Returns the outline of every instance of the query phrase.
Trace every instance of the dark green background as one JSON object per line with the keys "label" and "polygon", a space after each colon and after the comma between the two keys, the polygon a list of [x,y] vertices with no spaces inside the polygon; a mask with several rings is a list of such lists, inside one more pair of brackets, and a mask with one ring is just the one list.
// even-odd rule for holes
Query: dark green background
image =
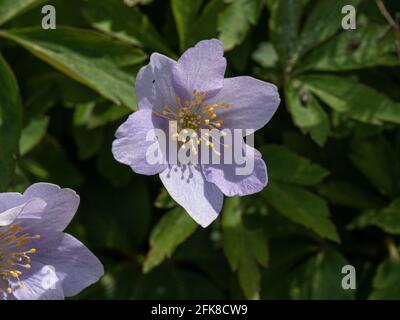
{"label": "dark green background", "polygon": [[[80,209],[68,231],[83,241],[104,262],[106,274],[99,283],[84,291],[77,299],[203,298],[358,299],[400,299],[400,260],[398,250],[400,227],[400,60],[399,1],[382,1],[395,22],[391,27],[374,0],[211,0],[130,0],[65,0],[51,1],[29,0],[0,0],[0,154],[0,191],[22,191],[33,182],[48,181],[77,190],[81,197]],[[256,143],[268,165],[270,184],[265,190],[254,196],[226,199],[222,215],[207,229],[200,228],[177,206],[163,189],[158,177],[139,176],[113,159],[110,146],[116,129],[136,107],[133,85],[135,75],[153,51],[175,58],[200,40],[218,37],[224,44],[228,61],[227,76],[249,75],[277,84],[283,101],[271,122],[256,134]],[[52,3],[57,11],[57,30],[41,30],[41,6]],[[346,3],[357,7],[357,30],[343,31],[341,9]],[[343,290],[341,268],[348,264],[354,265],[357,272],[357,290]]]}

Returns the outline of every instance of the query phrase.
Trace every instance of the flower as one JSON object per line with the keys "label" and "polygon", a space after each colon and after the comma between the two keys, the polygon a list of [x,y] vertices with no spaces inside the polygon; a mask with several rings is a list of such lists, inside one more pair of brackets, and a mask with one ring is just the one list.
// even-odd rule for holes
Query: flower
{"label": "flower", "polygon": [[34,300],[39,299],[61,299],[78,294],[82,290],[97,281],[104,273],[103,267],[99,260],[80,242],[70,235],[63,232],[72,219],[79,205],[80,198],[73,190],[61,188],[55,185],[46,183],[37,183],[28,188],[24,194],[16,193],[0,193],[0,299]]}
{"label": "flower", "polygon": [[[154,139],[148,139],[147,133],[156,128],[166,131],[168,122],[177,122],[177,132],[193,131],[197,134],[201,128],[218,130],[250,129],[254,131],[263,127],[272,117],[281,101],[275,85],[246,76],[224,78],[226,61],[222,44],[218,39],[200,41],[195,47],[189,49],[176,61],[157,53],[151,54],[150,63],[139,71],[135,84],[138,102],[138,111],[133,113],[117,130],[116,139],[113,143],[113,153],[116,160],[131,167],[135,173],[147,175],[159,174],[162,182],[173,199],[185,209],[194,220],[204,227],[208,226],[218,215],[223,205],[223,196],[243,196],[261,191],[267,184],[267,170],[260,153],[245,143],[243,137],[247,133],[241,134],[239,147],[246,159],[254,161],[254,169],[246,175],[235,174],[239,164],[217,164],[191,163],[183,165],[177,162],[148,163],[146,154],[154,143]],[[192,139],[188,137],[193,154],[198,152],[198,146],[202,141],[219,156],[225,156],[214,148],[220,142],[206,139],[201,133]],[[188,140],[175,133],[175,138],[184,146]]]}

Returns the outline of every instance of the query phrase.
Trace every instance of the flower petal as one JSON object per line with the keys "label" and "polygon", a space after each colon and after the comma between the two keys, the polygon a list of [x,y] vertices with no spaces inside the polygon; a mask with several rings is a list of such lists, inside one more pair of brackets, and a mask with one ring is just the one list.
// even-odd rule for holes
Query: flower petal
{"label": "flower petal", "polygon": [[[246,144],[243,144],[243,153],[245,162],[241,165],[235,164],[211,164],[203,165],[203,172],[207,181],[214,183],[226,196],[243,196],[259,192],[268,184],[267,168],[259,152]],[[249,173],[245,174],[245,172],[240,173],[236,170],[240,169],[244,170],[247,164]]]}
{"label": "flower petal", "polygon": [[[147,134],[156,127],[160,125],[161,118],[154,116],[152,110],[139,110],[131,115],[118,129],[116,133],[116,140],[113,142],[112,149],[113,154],[116,160],[124,164],[131,166],[132,170],[139,174],[152,175],[159,173],[166,168],[166,164],[150,164],[147,159],[146,154],[150,146],[154,144],[158,145],[155,136],[150,141],[146,141]],[[157,152],[163,152],[159,147]]]}
{"label": "flower petal", "polygon": [[37,253],[33,255],[31,263],[32,267],[27,273],[23,273],[24,276],[23,281],[30,290],[21,289],[17,289],[14,294],[18,298],[27,298],[32,299],[53,297],[51,298],[62,299],[60,292],[67,297],[75,295],[90,285],[98,281],[100,277],[104,274],[104,270],[100,261],[80,242],[70,235],[55,231],[47,231],[41,234],[41,239],[35,244],[37,248]]}
{"label": "flower petal", "polygon": [[195,47],[189,49],[181,56],[173,70],[173,77],[175,89],[182,99],[190,99],[194,96],[192,93],[194,89],[201,93],[208,91],[208,97],[211,97],[218,93],[218,91],[222,89],[224,81],[224,75],[226,68],[226,60],[224,57],[224,49],[222,43],[216,39],[200,41]]}
{"label": "flower petal", "polygon": [[222,208],[223,200],[223,195],[217,187],[213,184],[205,181],[204,177],[198,166],[189,165],[175,166],[170,166],[163,172],[160,175],[161,180],[169,193],[174,200],[183,207],[194,220],[203,227],[206,227],[214,221],[217,217]]}
{"label": "flower petal", "polygon": [[163,55],[156,53],[151,55],[149,64],[141,68],[137,76],[135,85],[138,104],[138,109],[151,109],[161,111],[164,105],[174,106],[176,97],[172,81],[172,70],[176,63],[175,61]]}
{"label": "flower petal", "polygon": [[14,297],[19,300],[62,300],[65,298],[63,290],[60,283],[54,283],[54,285],[47,286],[47,282],[54,281],[53,279],[57,276],[52,274],[53,266],[44,265],[39,262],[35,261],[31,263],[31,268],[23,273],[23,288],[19,288],[19,284],[15,281],[12,280],[14,289],[13,294]]}
{"label": "flower petal", "polygon": [[206,102],[210,104],[225,102],[231,105],[229,108],[219,108],[215,111],[219,119],[223,120],[223,127],[233,129],[248,129],[257,130],[261,128],[270,120],[280,104],[280,99],[279,94],[275,85],[255,79],[255,78],[245,76],[241,77],[228,78],[224,80],[224,88],[214,97]]}
{"label": "flower petal", "polygon": [[[24,193],[24,197],[28,202],[32,199],[40,199],[41,201],[37,201],[30,204],[27,207],[18,218],[21,222],[29,228],[40,226],[41,229],[46,229],[62,231],[68,226],[75,214],[79,206],[80,199],[76,192],[70,189],[62,189],[56,185],[48,183],[36,183],[29,187]],[[32,220],[23,222],[27,219],[38,219],[34,223]]]}
{"label": "flower petal", "polygon": [[7,192],[5,193],[0,193],[0,212],[3,212],[11,208],[17,207],[18,206],[24,203],[24,198],[22,194],[14,192]]}
{"label": "flower petal", "polygon": [[27,204],[23,204],[16,207],[14,207],[0,213],[0,227],[5,226],[7,226],[13,223],[15,220],[21,213],[24,209],[26,205]]}

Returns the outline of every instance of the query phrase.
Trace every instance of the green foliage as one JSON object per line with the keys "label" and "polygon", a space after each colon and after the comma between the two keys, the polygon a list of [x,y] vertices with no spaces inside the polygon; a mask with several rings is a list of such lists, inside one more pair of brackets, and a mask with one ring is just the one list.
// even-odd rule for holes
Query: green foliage
{"label": "green foliage", "polygon": [[225,254],[233,271],[237,271],[240,284],[245,294],[248,299],[259,299],[260,291],[260,277],[259,264],[266,267],[268,260],[268,250],[265,236],[263,230],[247,230],[243,224],[242,217],[243,211],[243,207],[240,202],[240,198],[227,198],[223,214],[222,228],[223,232],[223,246]]}
{"label": "green foliage", "polygon": [[[83,241],[105,264],[106,275],[101,281],[81,294],[78,298],[130,299],[171,298],[290,299],[399,299],[400,185],[400,83],[399,34],[382,15],[374,1],[360,0],[178,0],[162,1],[140,0],[0,0],[0,191],[21,191],[34,182],[47,181],[76,189],[81,197],[81,207],[68,231]],[[261,151],[268,168],[269,184],[262,192],[247,197],[226,199],[221,216],[207,229],[200,228],[170,197],[158,179],[134,174],[131,169],[116,162],[111,153],[111,145],[117,128],[137,106],[134,87],[135,76],[154,51],[175,58],[201,39],[218,38],[224,43],[228,62],[227,77],[248,75],[272,82],[278,86],[282,102],[276,114],[267,126],[256,133],[256,147]],[[57,30],[41,29],[41,7],[44,3],[55,5],[57,12]],[[357,30],[341,29],[341,8],[348,3],[357,7]],[[343,290],[341,268],[347,264],[355,265],[357,273],[357,290]],[[393,18],[400,10],[399,1],[389,0],[384,2]]]}
{"label": "green foliage", "polygon": [[6,61],[0,55],[0,81],[1,85],[0,96],[0,165],[1,169],[0,174],[0,190],[4,190],[10,182],[13,174],[15,164],[14,157],[17,151],[21,128],[21,104],[16,80]]}
{"label": "green foliage", "polygon": [[224,45],[225,50],[229,50],[244,41],[246,36],[249,31],[251,26],[256,24],[262,8],[263,2],[262,0],[238,0],[236,1],[231,1],[227,7],[220,15],[218,21],[218,30],[220,33],[220,39]]}
{"label": "green foliage", "polygon": [[64,27],[60,27],[49,33],[40,28],[33,28],[18,30],[1,31],[0,35],[17,43],[24,47],[35,55],[66,75],[76,80],[98,92],[105,97],[118,104],[123,104],[132,109],[136,106],[132,89],[133,77],[122,71],[115,68],[142,62],[145,58],[145,54],[137,49],[132,49],[126,45],[120,44],[108,36],[100,35],[91,31]]}
{"label": "green foliage", "polygon": [[149,252],[143,265],[143,271],[148,272],[156,266],[160,264],[166,258],[170,257],[178,245],[187,239],[197,228],[197,224],[187,215],[185,211],[180,208],[177,208],[165,214],[161,220],[152,231],[150,238],[150,243],[151,249]]}
{"label": "green foliage", "polygon": [[400,265],[399,261],[384,260],[379,266],[376,274],[373,280],[373,290],[369,298],[375,300],[396,300],[400,299],[400,294],[399,287],[395,285],[400,279]]}
{"label": "green foliage", "polygon": [[19,14],[23,11],[29,9],[29,8],[44,2],[44,0],[1,0],[0,3],[0,25],[5,23],[12,19],[14,17]]}

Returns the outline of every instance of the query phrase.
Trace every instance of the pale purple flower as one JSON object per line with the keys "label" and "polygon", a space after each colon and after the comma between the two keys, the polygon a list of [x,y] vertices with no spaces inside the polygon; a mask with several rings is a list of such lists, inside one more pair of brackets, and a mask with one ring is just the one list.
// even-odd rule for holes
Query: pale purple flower
{"label": "pale purple flower", "polygon": [[275,85],[245,76],[223,79],[226,67],[223,47],[219,39],[200,41],[195,47],[189,49],[176,61],[157,53],[151,55],[150,63],[141,69],[136,78],[136,91],[138,102],[138,111],[132,114],[127,121],[120,126],[116,133],[116,139],[113,144],[113,154],[118,161],[129,166],[137,173],[147,175],[159,174],[162,182],[173,199],[183,207],[195,221],[204,227],[208,226],[218,215],[223,205],[223,196],[243,196],[261,191],[267,184],[267,170],[260,153],[249,146],[240,137],[243,153],[247,155],[248,150],[254,151],[251,156],[254,161],[254,171],[247,175],[236,175],[237,164],[202,164],[183,165],[167,163],[150,165],[146,158],[146,151],[155,142],[146,140],[147,133],[154,128],[166,130],[169,121],[174,120],[184,129],[198,130],[202,128],[229,129],[248,129],[257,130],[263,127],[272,117],[281,101]]}
{"label": "pale purple flower", "polygon": [[71,189],[61,189],[56,185],[45,183],[37,183],[28,188],[24,194],[16,193],[0,193],[0,300],[11,300],[62,299],[75,295],[88,286],[96,282],[104,273],[103,267],[99,260],[80,242],[70,235],[63,232],[72,219],[79,205],[80,197]]}

